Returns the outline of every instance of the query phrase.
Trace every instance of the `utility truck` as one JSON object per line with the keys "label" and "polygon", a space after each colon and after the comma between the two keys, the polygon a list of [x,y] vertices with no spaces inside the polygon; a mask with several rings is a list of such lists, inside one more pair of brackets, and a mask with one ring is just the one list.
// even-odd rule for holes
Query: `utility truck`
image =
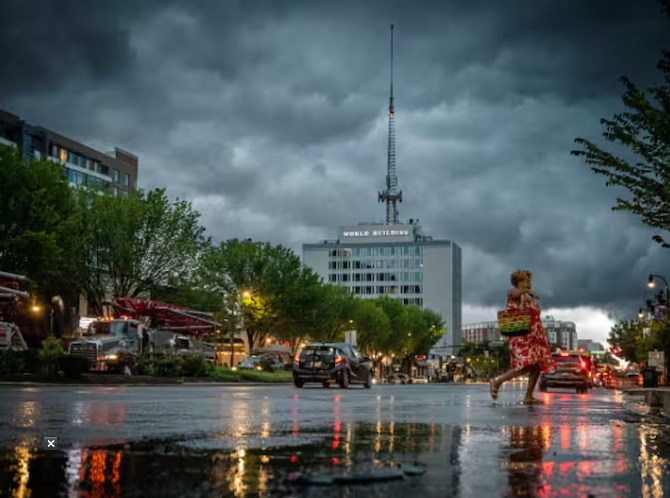
{"label": "utility truck", "polygon": [[133,365],[142,352],[152,355],[167,355],[198,356],[210,361],[216,361],[216,345],[202,341],[203,336],[219,327],[220,324],[212,320],[211,314],[187,309],[182,307],[161,302],[132,298],[118,298],[113,301],[105,304],[112,312],[108,315],[92,321],[81,339],[73,340],[68,347],[69,355],[89,359],[91,371],[101,371],[120,372],[131,376]]}

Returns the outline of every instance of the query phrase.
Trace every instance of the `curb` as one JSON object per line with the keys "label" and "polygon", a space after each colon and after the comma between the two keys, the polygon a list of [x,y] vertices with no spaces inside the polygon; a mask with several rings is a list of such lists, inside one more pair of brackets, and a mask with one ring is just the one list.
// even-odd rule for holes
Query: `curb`
{"label": "curb", "polygon": [[145,383],[141,382],[133,383],[59,383],[46,383],[25,381],[27,382],[0,382],[0,387],[75,387],[79,388],[92,387],[252,387],[256,386],[293,385],[289,382],[199,382],[167,383]]}
{"label": "curb", "polygon": [[670,416],[670,388],[639,388],[635,389],[631,389],[622,392],[632,396],[644,396],[644,403],[648,406],[654,408],[659,408],[664,415]]}

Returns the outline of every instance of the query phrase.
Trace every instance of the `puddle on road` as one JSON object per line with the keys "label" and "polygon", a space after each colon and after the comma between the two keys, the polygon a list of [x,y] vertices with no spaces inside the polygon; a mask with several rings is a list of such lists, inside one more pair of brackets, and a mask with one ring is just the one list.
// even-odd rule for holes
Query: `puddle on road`
{"label": "puddle on road", "polygon": [[[0,497],[32,498],[45,496],[91,497],[101,498],[140,497],[298,496],[305,497],[390,497],[418,493],[428,496],[529,496],[660,497],[670,495],[668,434],[661,424],[646,422],[590,425],[573,419],[572,423],[493,427],[484,426],[393,423],[363,424],[336,422],[320,429],[252,434],[221,433],[200,438],[137,442],[123,445],[84,448],[53,452],[30,449],[28,443],[4,452],[0,458]],[[408,466],[427,468],[426,474],[395,481],[361,485],[299,486],[286,481],[298,473],[314,477],[368,474]]]}

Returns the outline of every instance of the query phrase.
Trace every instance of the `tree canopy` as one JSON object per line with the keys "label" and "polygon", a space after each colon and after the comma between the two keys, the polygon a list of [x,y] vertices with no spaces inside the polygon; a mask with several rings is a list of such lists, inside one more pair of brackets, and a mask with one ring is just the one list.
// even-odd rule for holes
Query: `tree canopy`
{"label": "tree canopy", "polygon": [[189,202],[179,200],[171,201],[161,188],[146,193],[135,192],[125,196],[115,196],[108,192],[96,192],[84,189],[77,192],[80,222],[78,228],[76,249],[73,253],[72,280],[96,309],[107,299],[120,296],[127,297],[149,296],[167,286],[178,286],[190,280],[195,271],[199,255],[206,245],[205,230],[199,223],[200,214],[194,210]]}
{"label": "tree canopy", "polygon": [[[583,157],[594,173],[607,177],[606,186],[624,187],[630,194],[628,198],[617,198],[614,210],[631,212],[648,226],[662,230],[670,230],[670,51],[663,51],[661,59],[657,66],[660,74],[660,83],[643,90],[626,77],[622,78],[625,91],[621,98],[626,110],[608,119],[602,119],[601,123],[604,127],[603,138],[617,149],[627,152],[626,157],[606,149],[587,139],[578,138],[574,141],[583,148],[572,151],[573,155]],[[662,0],[663,10],[670,20],[670,0]],[[652,238],[665,247],[670,247],[658,233]]]}
{"label": "tree canopy", "polygon": [[73,195],[61,166],[49,161],[26,161],[16,148],[0,145],[0,270],[28,275],[33,285],[33,291],[47,300],[57,294],[68,294],[69,286],[63,281],[68,272],[72,246],[75,240],[73,227],[77,220],[77,213]]}

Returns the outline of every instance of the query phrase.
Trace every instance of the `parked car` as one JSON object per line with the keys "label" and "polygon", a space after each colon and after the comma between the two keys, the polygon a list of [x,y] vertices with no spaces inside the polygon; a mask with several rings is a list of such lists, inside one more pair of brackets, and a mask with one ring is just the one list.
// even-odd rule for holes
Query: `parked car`
{"label": "parked car", "polygon": [[542,374],[539,383],[539,388],[541,392],[545,392],[550,388],[570,388],[575,389],[578,394],[585,394],[589,388],[590,381],[586,363],[582,360],[581,356],[575,353],[556,353],[552,355],[557,367],[550,371]]}
{"label": "parked car", "polygon": [[283,370],[284,364],[277,358],[266,356],[259,356],[253,355],[238,364],[238,369],[257,370],[266,370],[269,368],[275,371]]}
{"label": "parked car", "polygon": [[371,388],[373,384],[373,365],[371,359],[364,355],[353,346],[343,343],[314,343],[306,346],[294,359],[293,374],[293,382],[296,387],[301,388],[307,383],[320,383],[325,387],[329,387],[331,383],[336,383],[343,388],[348,388],[350,384],[361,384],[367,388]]}
{"label": "parked car", "polygon": [[400,373],[390,375],[385,379],[386,383],[395,385],[396,384],[409,384],[411,383],[411,379],[408,375]]}

